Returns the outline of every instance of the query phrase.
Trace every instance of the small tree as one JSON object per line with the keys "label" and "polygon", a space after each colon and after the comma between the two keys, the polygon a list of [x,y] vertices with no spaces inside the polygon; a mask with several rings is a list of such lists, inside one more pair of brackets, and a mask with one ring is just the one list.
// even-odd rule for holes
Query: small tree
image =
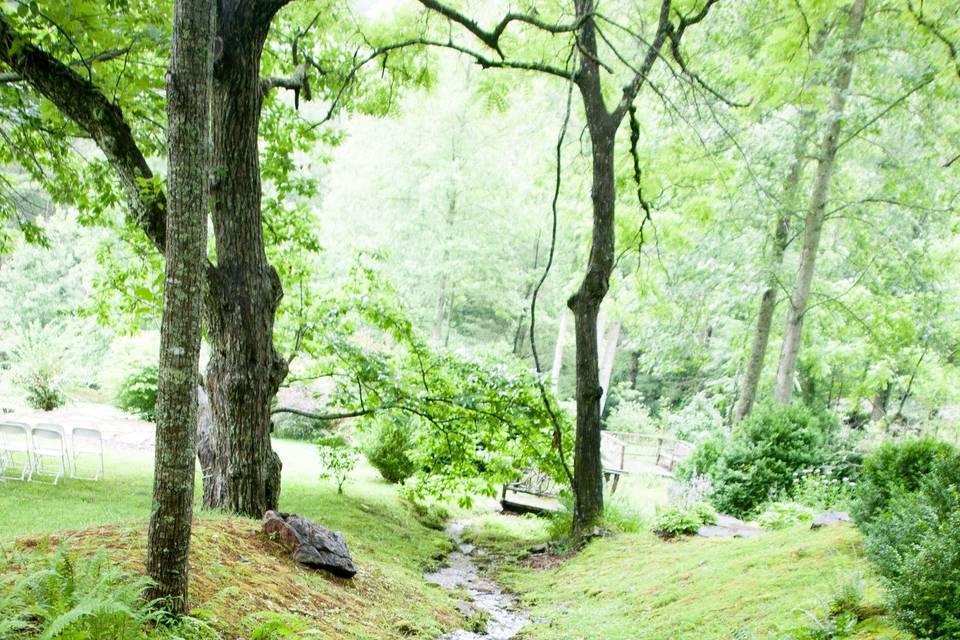
{"label": "small tree", "polygon": [[349,475],[355,467],[359,457],[359,452],[342,436],[337,435],[322,438],[317,440],[319,458],[322,469],[320,476],[321,479],[332,478],[337,482],[338,493],[343,494],[343,486]]}

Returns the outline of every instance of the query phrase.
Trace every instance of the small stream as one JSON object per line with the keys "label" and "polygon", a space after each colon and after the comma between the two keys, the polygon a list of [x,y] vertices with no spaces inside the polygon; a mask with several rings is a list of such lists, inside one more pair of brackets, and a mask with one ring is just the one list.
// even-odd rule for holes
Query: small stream
{"label": "small stream", "polygon": [[481,575],[474,559],[478,553],[476,546],[462,542],[462,535],[467,526],[467,522],[458,522],[450,525],[447,531],[456,544],[456,549],[448,554],[445,566],[437,571],[425,575],[426,582],[451,590],[461,587],[469,592],[473,602],[467,603],[468,607],[480,612],[484,612],[488,617],[485,631],[481,633],[464,630],[457,630],[441,636],[438,640],[509,640],[515,637],[528,620],[527,613],[519,609],[513,596],[505,592],[493,581]]}

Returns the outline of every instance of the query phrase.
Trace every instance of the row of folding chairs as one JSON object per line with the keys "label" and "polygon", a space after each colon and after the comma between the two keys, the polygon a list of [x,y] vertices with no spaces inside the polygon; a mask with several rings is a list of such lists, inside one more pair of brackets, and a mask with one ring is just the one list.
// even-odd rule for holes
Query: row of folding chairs
{"label": "row of folding chairs", "polygon": [[[68,439],[62,426],[55,424],[42,424],[30,425],[19,422],[0,422],[0,480],[40,481],[55,484],[68,475],[72,478],[92,480],[99,480],[104,470],[102,437],[100,431],[92,428],[79,427],[71,429],[69,452],[67,445]],[[95,476],[83,475],[78,471],[79,462],[92,457],[96,470]]]}

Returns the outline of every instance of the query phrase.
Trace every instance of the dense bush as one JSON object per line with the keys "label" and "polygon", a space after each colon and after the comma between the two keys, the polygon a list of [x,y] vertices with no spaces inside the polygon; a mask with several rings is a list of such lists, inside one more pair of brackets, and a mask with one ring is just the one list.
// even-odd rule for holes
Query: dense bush
{"label": "dense bush", "polygon": [[829,448],[835,444],[838,425],[833,415],[813,411],[799,403],[788,406],[760,406],[738,424],[726,442],[716,439],[705,442],[690,464],[697,472],[709,476],[714,488],[713,503],[719,510],[738,516],[748,515],[778,493],[788,490],[792,485],[797,474],[804,469],[820,466],[829,458]]}
{"label": "dense bush", "polygon": [[[914,443],[910,448],[911,455],[923,448],[934,455],[932,461],[911,457],[916,467],[909,469],[901,464],[908,452],[899,455],[887,449],[881,452],[871,466],[875,472],[874,464],[897,462],[890,468],[902,472],[899,485],[889,487],[889,498],[880,510],[869,513],[869,519],[860,521],[865,534],[864,547],[869,558],[873,560],[887,589],[891,614],[900,626],[920,637],[935,639],[960,637],[960,450],[934,447],[929,443],[918,445]],[[908,485],[914,483],[917,489],[910,491]]]}
{"label": "dense bush", "polygon": [[866,524],[872,521],[886,509],[891,499],[898,493],[915,491],[919,489],[924,478],[928,475],[939,460],[956,455],[956,450],[947,443],[929,438],[922,438],[898,442],[889,442],[882,445],[864,460],[859,480],[858,496],[852,508],[852,516],[859,524]]}
{"label": "dense bush", "polygon": [[416,422],[404,416],[384,415],[376,419],[364,452],[368,460],[379,472],[384,479],[394,484],[402,483],[411,477],[417,469],[413,459],[414,455]]}
{"label": "dense bush", "polygon": [[20,376],[19,382],[26,391],[27,404],[32,408],[45,411],[50,411],[64,405],[66,401],[66,397],[56,376],[46,368],[42,367]]}
{"label": "dense bush", "polygon": [[606,428],[611,431],[620,432],[649,433],[659,431],[659,426],[650,414],[649,409],[636,392],[631,390],[624,390],[618,403],[611,410],[605,421]]}
{"label": "dense bush", "polygon": [[130,374],[122,380],[116,398],[116,405],[122,410],[139,416],[150,421],[155,420],[156,412],[158,373],[158,367],[153,364],[149,364]]}
{"label": "dense bush", "polygon": [[716,468],[729,436],[716,434],[697,445],[690,457],[677,465],[675,475],[682,480],[688,480],[695,477],[709,477]]}
{"label": "dense bush", "polygon": [[664,424],[667,430],[679,439],[694,442],[698,442],[720,431],[723,425],[723,420],[721,414],[705,393],[700,393],[691,398],[689,402],[677,412],[664,414]]}

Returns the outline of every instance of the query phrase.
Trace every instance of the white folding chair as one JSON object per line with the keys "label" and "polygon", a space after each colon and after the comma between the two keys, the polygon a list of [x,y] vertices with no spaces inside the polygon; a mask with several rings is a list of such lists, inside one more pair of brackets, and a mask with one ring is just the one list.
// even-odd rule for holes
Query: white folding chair
{"label": "white folding chair", "polygon": [[[104,472],[102,435],[98,429],[78,427],[71,430],[71,446],[73,457],[70,478],[98,481]],[[92,477],[80,475],[77,470],[80,458],[84,453],[94,457],[98,465],[96,474]]]}
{"label": "white folding chair", "polygon": [[[1,422],[0,427],[0,477],[7,479],[29,480],[32,475],[33,466],[32,461],[30,427],[24,423],[14,422]],[[23,457],[19,478],[7,475],[7,470],[15,465],[16,457]]]}
{"label": "white folding chair", "polygon": [[[53,477],[51,484],[56,485],[61,477],[65,477],[68,469],[67,455],[63,428],[59,425],[51,424],[37,424],[30,429],[31,433],[33,460],[33,468],[30,480],[37,476]],[[44,465],[45,460],[53,462],[56,466],[54,470],[47,470]]]}

